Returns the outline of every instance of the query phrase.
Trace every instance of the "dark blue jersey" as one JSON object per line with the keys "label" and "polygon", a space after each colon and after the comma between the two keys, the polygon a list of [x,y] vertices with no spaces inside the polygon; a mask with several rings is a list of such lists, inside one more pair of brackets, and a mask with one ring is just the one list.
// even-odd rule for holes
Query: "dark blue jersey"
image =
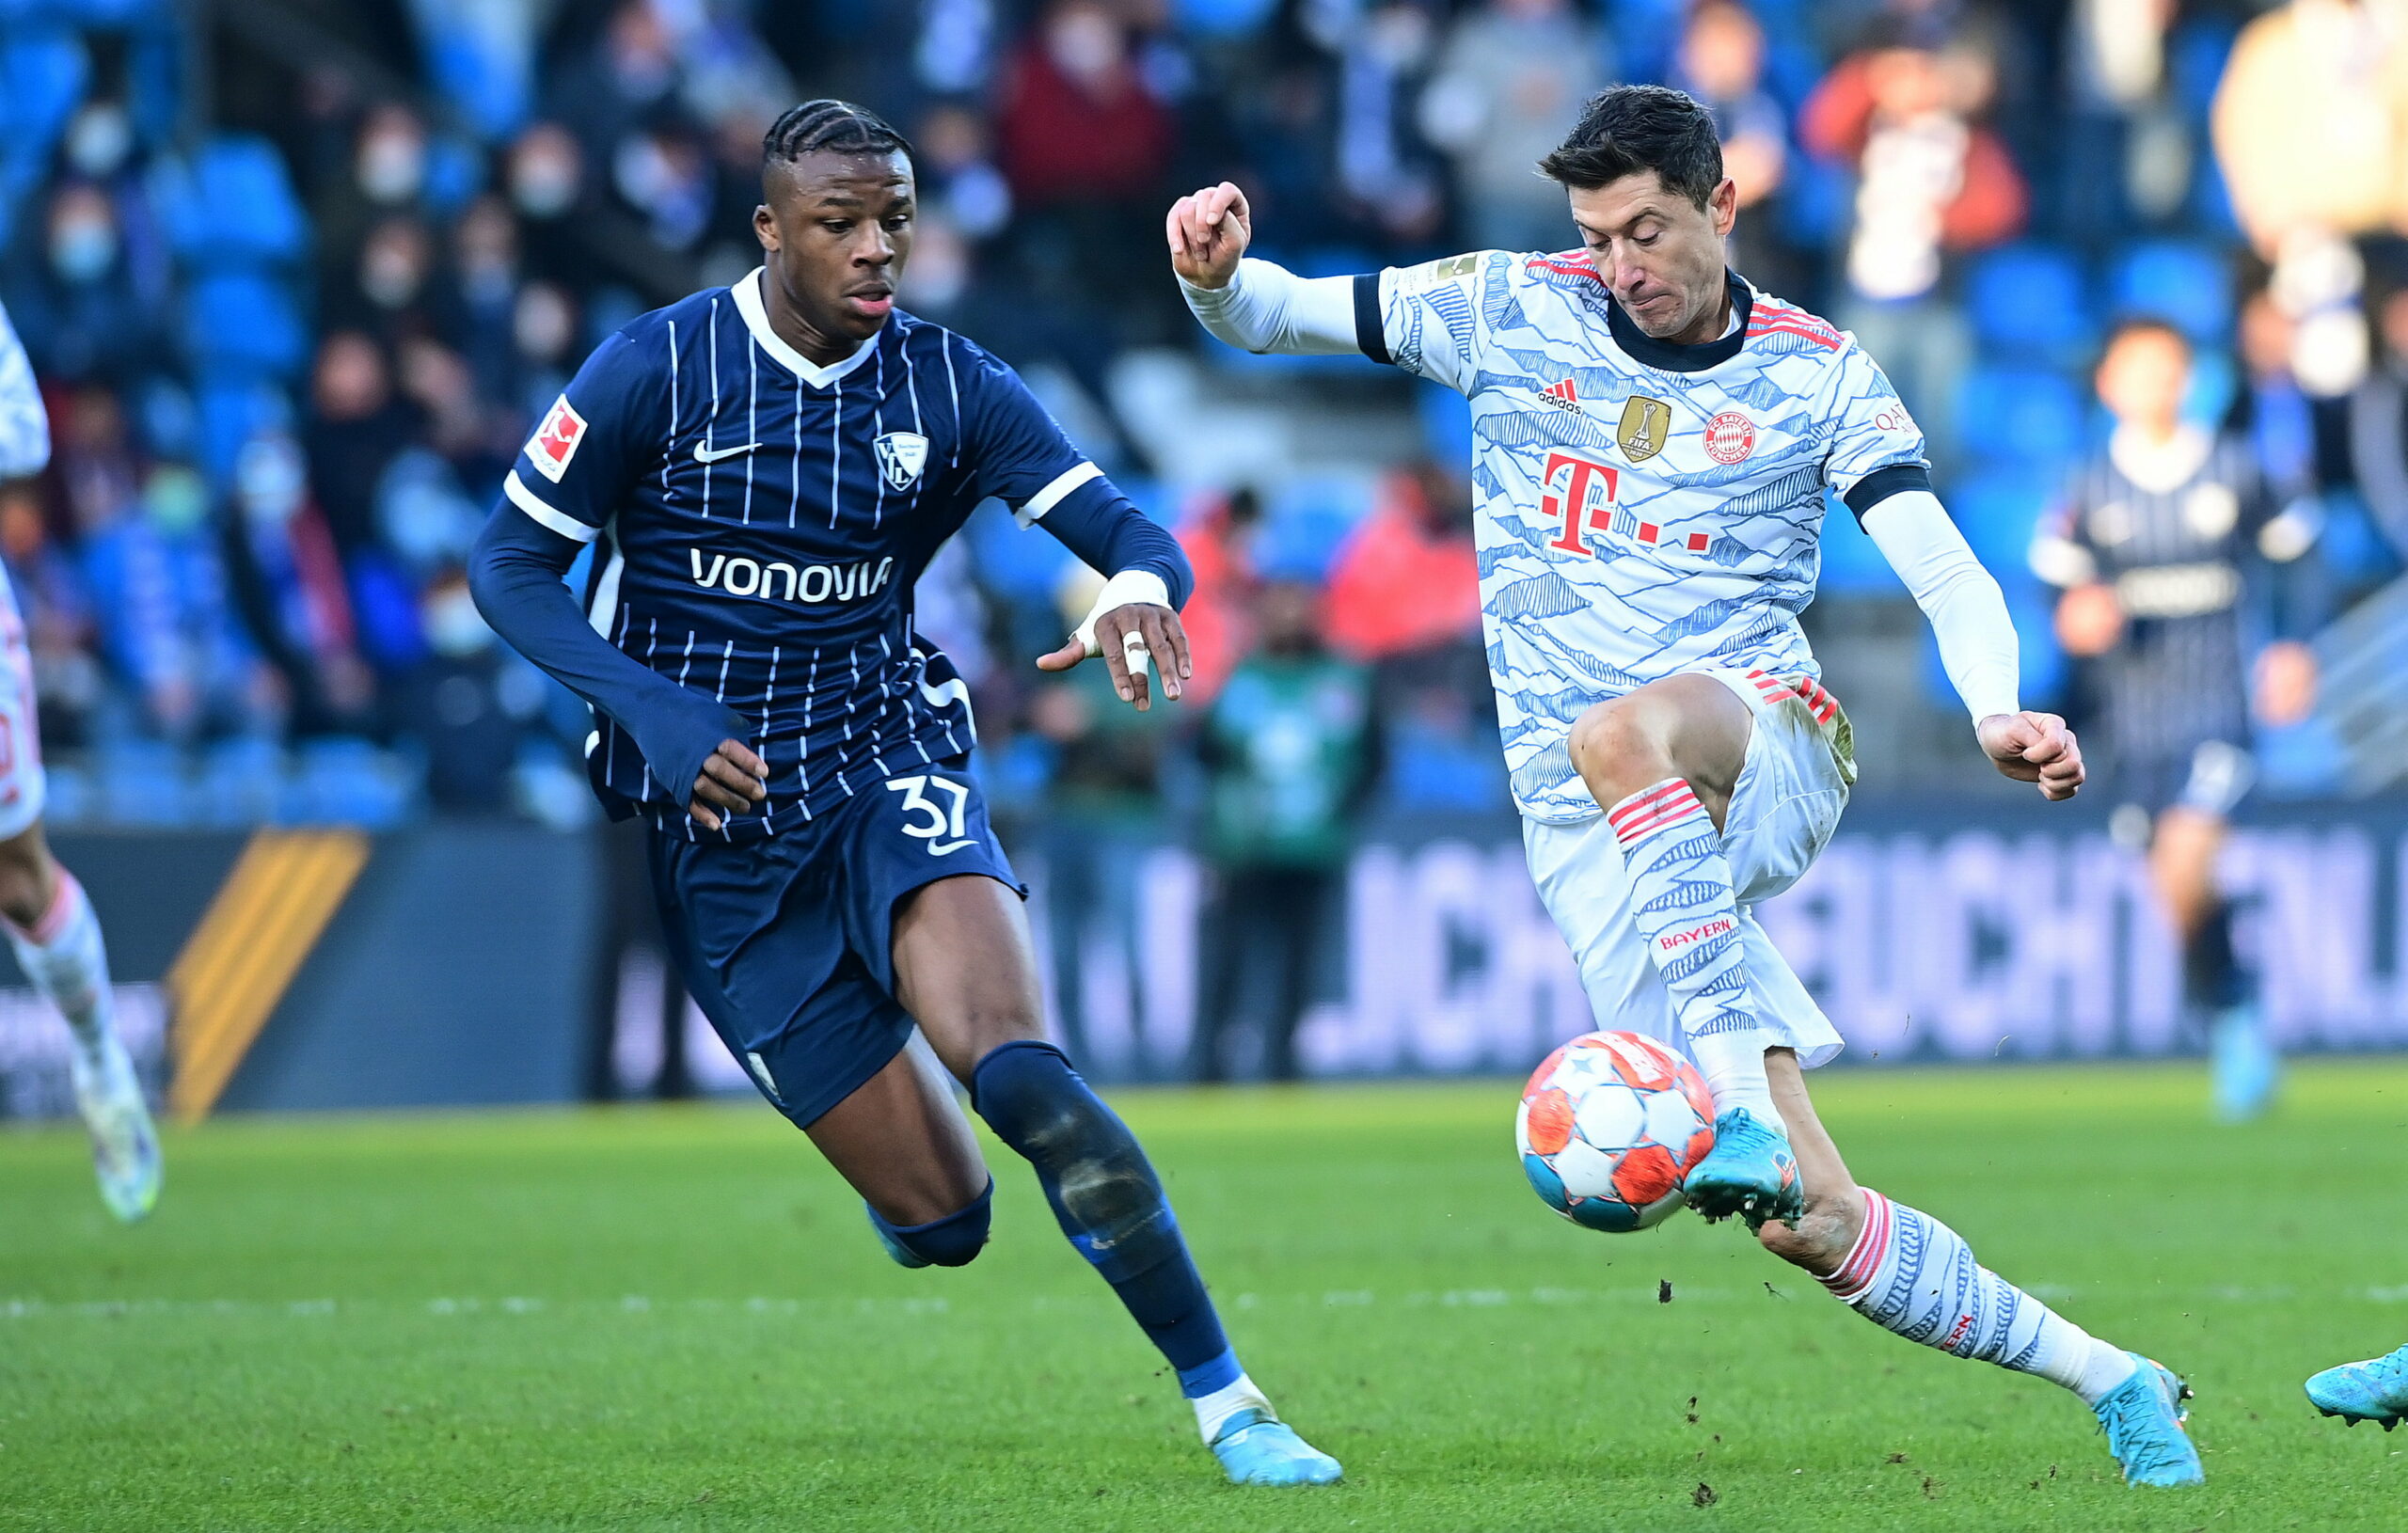
{"label": "dark blue jersey", "polygon": [[[963,753],[976,737],[967,690],[943,656],[911,628],[913,583],[938,547],[984,498],[1003,499],[1025,526],[1039,520],[1099,568],[1156,568],[1180,593],[1186,575],[1166,535],[1131,541],[1117,532],[1140,516],[1068,439],[1010,370],[967,340],[900,311],[853,355],[823,369],[798,354],[770,329],[755,276],[639,317],[594,351],[527,444],[504,484],[509,503],[551,532],[597,546],[585,608],[593,629],[628,657],[741,714],[770,773],[765,813],[735,817],[721,835],[749,841],[801,822],[893,774]],[[669,785],[648,769],[628,722],[591,691],[598,714],[588,759],[597,791],[615,814],[641,807],[694,835],[683,808],[690,782]]]}

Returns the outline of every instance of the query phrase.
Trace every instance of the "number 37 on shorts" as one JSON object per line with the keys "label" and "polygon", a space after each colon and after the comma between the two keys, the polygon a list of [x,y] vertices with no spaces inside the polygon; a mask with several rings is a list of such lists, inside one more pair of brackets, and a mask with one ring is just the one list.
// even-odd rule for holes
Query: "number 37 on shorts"
{"label": "number 37 on shorts", "polygon": [[901,794],[900,808],[905,817],[903,833],[926,841],[928,856],[942,857],[974,844],[966,828],[966,811],[974,789],[967,783],[941,774],[931,773],[891,778],[883,783],[887,791]]}

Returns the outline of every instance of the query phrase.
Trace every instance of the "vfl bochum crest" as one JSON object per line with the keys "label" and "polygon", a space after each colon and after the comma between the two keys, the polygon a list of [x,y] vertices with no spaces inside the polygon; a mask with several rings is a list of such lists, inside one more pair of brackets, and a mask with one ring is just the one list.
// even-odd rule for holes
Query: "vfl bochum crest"
{"label": "vfl bochum crest", "polygon": [[917,433],[897,431],[882,435],[875,440],[876,454],[886,482],[896,491],[907,489],[920,477],[927,460],[929,444],[926,436]]}
{"label": "vfl bochum crest", "polygon": [[1633,395],[1626,402],[1618,425],[1616,440],[1632,463],[1640,462],[1659,452],[1667,443],[1671,417],[1671,407],[1664,402],[1645,395]]}

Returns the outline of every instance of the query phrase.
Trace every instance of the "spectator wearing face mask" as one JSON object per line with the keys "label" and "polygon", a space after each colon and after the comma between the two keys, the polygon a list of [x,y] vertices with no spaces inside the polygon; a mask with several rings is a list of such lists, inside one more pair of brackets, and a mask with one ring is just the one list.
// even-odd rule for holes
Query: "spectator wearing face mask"
{"label": "spectator wearing face mask", "polygon": [[[431,148],[427,129],[415,111],[397,102],[382,102],[368,108],[358,120],[343,173],[320,184],[312,209],[317,229],[321,292],[349,299],[364,286],[359,264],[362,248],[381,227],[425,217]],[[356,314],[344,316],[356,324]]]}
{"label": "spectator wearing face mask", "polygon": [[269,430],[253,435],[236,456],[233,514],[226,529],[227,568],[247,634],[283,677],[283,689],[293,701],[293,725],[297,733],[356,732],[370,724],[374,699],[372,674],[357,652],[351,601],[335,541],[310,498],[307,467],[299,444],[282,431]]}
{"label": "spectator wearing face mask", "polygon": [[586,154],[576,137],[559,122],[547,120],[532,124],[514,141],[504,160],[504,187],[517,222],[523,256],[531,272],[580,286],[598,275],[593,256],[578,232],[578,216],[590,201]]}
{"label": "spectator wearing face mask", "polygon": [[158,314],[143,302],[134,280],[118,210],[107,192],[95,183],[75,179],[61,184],[49,199],[32,262],[8,284],[18,333],[39,375],[67,382],[100,381],[129,387],[156,371],[173,357]]}

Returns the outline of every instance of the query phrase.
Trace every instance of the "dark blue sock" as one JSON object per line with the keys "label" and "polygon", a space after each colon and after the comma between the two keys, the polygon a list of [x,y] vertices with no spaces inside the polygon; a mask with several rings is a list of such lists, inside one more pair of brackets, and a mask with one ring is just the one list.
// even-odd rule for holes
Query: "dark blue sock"
{"label": "dark blue sock", "polygon": [[1032,1040],[1008,1043],[989,1053],[973,1071],[974,1107],[1005,1143],[1031,1162],[1066,1237],[1114,1288],[1129,1312],[1179,1373],[1183,1393],[1192,1398],[1223,1387],[1241,1372],[1159,1181],[1132,1133],[1051,1044]]}
{"label": "dark blue sock", "polygon": [[887,1221],[873,1208],[864,1205],[868,1217],[888,1239],[926,1263],[943,1267],[960,1267],[974,1260],[988,1241],[990,1223],[992,1179],[973,1203],[935,1221],[914,1225],[896,1225]]}

